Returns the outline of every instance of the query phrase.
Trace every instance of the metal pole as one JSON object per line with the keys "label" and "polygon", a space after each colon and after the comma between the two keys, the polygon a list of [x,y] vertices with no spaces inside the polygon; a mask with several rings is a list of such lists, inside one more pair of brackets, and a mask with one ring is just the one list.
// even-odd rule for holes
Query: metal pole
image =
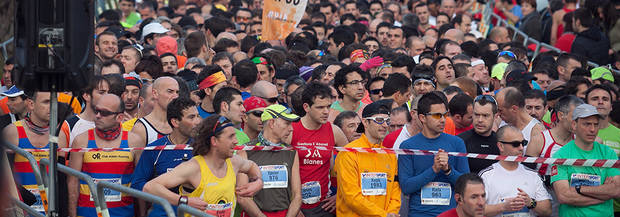
{"label": "metal pole", "polygon": [[17,206],[28,213],[30,216],[39,217],[46,217],[40,213],[29,206],[18,199],[11,197],[11,198],[15,204]]}
{"label": "metal pole", "polygon": [[50,94],[50,104],[51,102],[50,111],[49,136],[50,147],[49,154],[49,159],[50,163],[49,168],[49,174],[48,178],[49,182],[49,194],[48,198],[49,204],[49,216],[54,217],[58,217],[57,194],[57,156],[58,138],[56,133],[57,129],[58,117],[57,113],[58,113],[57,93],[55,90],[56,86],[52,86],[52,90]]}

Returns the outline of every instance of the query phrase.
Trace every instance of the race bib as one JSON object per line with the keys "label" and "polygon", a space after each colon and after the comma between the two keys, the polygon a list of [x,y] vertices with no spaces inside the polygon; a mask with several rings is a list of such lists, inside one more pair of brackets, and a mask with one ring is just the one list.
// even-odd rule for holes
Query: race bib
{"label": "race bib", "polygon": [[571,187],[578,186],[600,186],[601,184],[601,178],[599,175],[595,175],[578,173],[574,173],[572,174],[571,175],[570,185]]}
{"label": "race bib", "polygon": [[382,195],[386,195],[387,189],[386,191],[387,185],[387,173],[361,173],[361,184],[362,194],[365,196]]}
{"label": "race bib", "polygon": [[231,217],[233,213],[233,203],[227,203],[225,204],[208,204],[207,209],[206,207],[205,213],[206,213],[212,216],[219,217]]}
{"label": "race bib", "polygon": [[451,197],[451,187],[449,183],[441,182],[431,182],[423,186],[421,190],[421,205],[449,205]]}
{"label": "race bib", "polygon": [[307,182],[302,184],[301,190],[302,196],[302,202],[305,204],[314,204],[320,201],[321,197],[321,186],[319,182],[317,181],[310,181],[312,182]]}
{"label": "race bib", "polygon": [[264,185],[263,187],[264,189],[275,188],[288,188],[288,174],[287,167],[283,165],[266,165],[264,166],[259,166],[261,172]]}
{"label": "race bib", "polygon": [[[105,188],[103,189],[105,201],[108,202],[116,202],[121,201],[121,193],[118,191],[113,190],[109,188]],[[102,179],[98,179],[94,178],[93,180],[95,184],[96,184],[101,181],[105,181],[114,184],[121,185],[121,178]],[[94,201],[91,193],[90,197],[90,201]]]}
{"label": "race bib", "polygon": [[36,198],[36,202],[30,206],[32,208],[38,212],[45,212],[45,211],[40,193],[38,189],[39,188],[27,188],[27,190],[31,192]]}
{"label": "race bib", "polygon": [[[501,217],[530,217],[529,209],[527,207],[523,207],[521,210],[509,212],[505,212],[501,214]],[[504,203],[505,202],[505,198],[502,198],[500,201],[500,203]]]}

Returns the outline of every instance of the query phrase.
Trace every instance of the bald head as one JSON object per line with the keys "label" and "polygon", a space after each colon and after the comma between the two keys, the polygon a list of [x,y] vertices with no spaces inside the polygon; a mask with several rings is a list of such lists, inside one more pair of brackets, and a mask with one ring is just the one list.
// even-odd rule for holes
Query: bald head
{"label": "bald head", "polygon": [[96,108],[99,109],[104,109],[109,111],[118,112],[124,112],[125,105],[124,107],[123,102],[120,97],[114,94],[104,94],[106,95],[101,96],[100,100],[98,100]]}
{"label": "bald head", "polygon": [[520,108],[523,108],[525,105],[525,99],[523,94],[517,89],[513,87],[509,87],[502,89],[497,95],[498,103],[503,102],[500,106],[502,107],[506,107],[515,105]]}
{"label": "bald head", "polygon": [[157,78],[153,83],[153,85],[152,85],[154,90],[160,90],[165,87],[171,85],[176,85],[178,89],[178,84],[176,80],[173,78],[168,76],[164,76],[164,77]]}
{"label": "bald head", "polygon": [[454,41],[460,44],[464,41],[464,34],[461,30],[453,28],[454,29],[450,29],[444,34],[444,38],[447,39]]}
{"label": "bald head", "polygon": [[278,97],[278,93],[277,89],[275,85],[269,82],[262,80],[260,80],[255,83],[251,90],[251,92],[253,96],[257,96],[263,98],[271,98]]}
{"label": "bald head", "polygon": [[234,41],[238,41],[236,35],[232,33],[228,32],[223,32],[221,33],[217,36],[216,41],[218,41],[223,38],[226,38]]}
{"label": "bald head", "polygon": [[[511,125],[505,125],[498,129],[498,130],[496,134],[498,142],[499,141],[510,141],[522,139],[522,135],[521,130]],[[520,136],[521,138],[518,137]]]}
{"label": "bald head", "polygon": [[495,27],[490,31],[489,36],[488,38],[495,42],[499,44],[506,43],[510,42],[510,38],[508,36],[508,30],[504,27],[498,26],[500,27]]}

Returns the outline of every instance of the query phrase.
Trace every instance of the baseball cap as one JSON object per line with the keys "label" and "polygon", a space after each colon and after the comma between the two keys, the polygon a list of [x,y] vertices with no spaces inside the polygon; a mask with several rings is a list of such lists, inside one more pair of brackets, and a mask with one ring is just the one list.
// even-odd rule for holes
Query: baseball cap
{"label": "baseball cap", "polygon": [[162,37],[157,41],[156,48],[157,55],[161,55],[165,53],[170,53],[175,54],[177,53],[178,45],[176,40],[170,36],[165,36],[163,37]]}
{"label": "baseball cap", "polygon": [[251,111],[258,108],[263,108],[267,107],[267,106],[266,102],[261,98],[256,96],[252,96],[244,100],[244,107],[246,110],[247,111]]}
{"label": "baseball cap", "polygon": [[598,113],[597,109],[593,105],[587,104],[581,104],[574,109],[572,116],[572,120],[576,120],[580,118],[584,118],[596,115],[600,118],[602,118],[602,116]]}
{"label": "baseball cap", "polygon": [[613,75],[609,69],[604,67],[596,67],[590,71],[592,76],[591,75],[592,80],[600,79],[601,78],[614,82],[614,78]]}
{"label": "baseball cap", "polygon": [[276,104],[266,107],[261,117],[262,122],[276,118],[281,118],[285,120],[294,122],[299,120],[301,118],[297,115],[292,113],[291,109],[283,106],[279,104]]}
{"label": "baseball cap", "polygon": [[526,81],[537,80],[537,78],[530,73],[526,72],[528,71],[518,69],[511,72],[506,76],[506,83],[512,82],[520,80],[521,81]]}
{"label": "baseball cap", "polygon": [[[370,117],[377,114],[385,114],[390,115],[391,107],[391,103],[393,103],[393,101],[384,100],[380,100],[370,104],[365,107],[362,113],[362,118],[365,118]],[[363,124],[359,124],[357,130],[356,128],[356,132],[360,133],[364,133],[365,131]]]}
{"label": "baseball cap", "polygon": [[165,28],[159,23],[158,23],[153,22],[148,24],[143,28],[142,37],[143,38],[150,34],[155,33],[159,34],[169,32],[167,31],[170,31]]}
{"label": "baseball cap", "polygon": [[24,93],[23,91],[19,89],[14,85],[8,90],[0,94],[7,97],[15,97],[23,95]]}
{"label": "baseball cap", "polygon": [[502,79],[505,72],[505,70],[508,64],[506,63],[497,63],[497,64],[493,66],[491,73],[491,77],[500,80]]}

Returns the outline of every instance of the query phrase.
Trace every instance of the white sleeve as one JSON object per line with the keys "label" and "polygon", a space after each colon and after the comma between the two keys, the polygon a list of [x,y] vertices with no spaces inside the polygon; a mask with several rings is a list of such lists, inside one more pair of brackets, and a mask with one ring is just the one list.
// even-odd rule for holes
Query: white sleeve
{"label": "white sleeve", "polygon": [[537,201],[547,200],[551,200],[551,196],[548,192],[544,185],[544,184],[541,179],[537,174],[536,177],[536,195],[533,195],[533,198]]}

